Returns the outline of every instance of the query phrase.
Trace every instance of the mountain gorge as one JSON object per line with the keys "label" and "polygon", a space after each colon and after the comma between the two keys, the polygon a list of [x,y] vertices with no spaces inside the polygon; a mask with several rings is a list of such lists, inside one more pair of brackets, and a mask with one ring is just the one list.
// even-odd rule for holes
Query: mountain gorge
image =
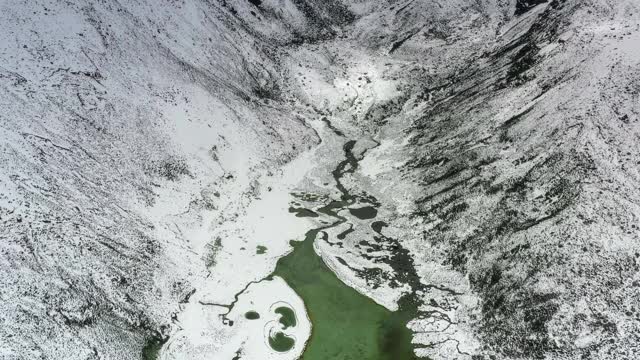
{"label": "mountain gorge", "polygon": [[36,1],[0,3],[0,92],[0,217],[2,300],[0,304],[0,358],[13,359],[409,359],[632,359],[639,349],[640,315],[638,154],[640,71],[640,4],[632,0],[451,0],[332,0]]}

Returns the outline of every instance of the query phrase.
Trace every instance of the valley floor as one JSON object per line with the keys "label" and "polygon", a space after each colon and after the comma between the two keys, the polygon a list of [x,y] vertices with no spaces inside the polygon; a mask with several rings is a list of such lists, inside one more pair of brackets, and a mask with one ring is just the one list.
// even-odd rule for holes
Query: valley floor
{"label": "valley floor", "polygon": [[87,359],[339,359],[632,359],[640,350],[640,209],[638,140],[640,136],[640,5],[633,0],[325,1],[151,1],[76,4],[39,0],[0,5],[0,23],[8,30],[0,34],[0,239],[0,286],[0,358]]}

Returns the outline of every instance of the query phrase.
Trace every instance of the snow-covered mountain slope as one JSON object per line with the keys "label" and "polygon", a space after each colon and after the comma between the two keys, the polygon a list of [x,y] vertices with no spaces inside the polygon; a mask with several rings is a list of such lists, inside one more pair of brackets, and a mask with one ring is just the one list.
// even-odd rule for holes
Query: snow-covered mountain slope
{"label": "snow-covered mountain slope", "polygon": [[[638,351],[639,211],[637,138],[639,113],[640,5],[635,1],[414,0],[400,1],[222,0],[138,1],[7,1],[0,4],[0,236],[0,358],[103,359],[159,358],[168,359],[293,359],[299,357],[313,328],[300,297],[280,278],[268,279],[279,259],[292,250],[289,241],[332,221],[318,210],[347,193],[359,196],[351,208],[339,210],[340,225],[325,229],[313,248],[341,281],[391,310],[411,311],[416,355],[436,359],[613,359],[632,358]],[[300,323],[290,352],[272,351],[261,325],[277,322],[277,317],[250,322],[243,311],[254,308],[264,314],[272,303],[290,305]],[[345,155],[354,157],[338,179],[335,171]],[[356,211],[371,204],[376,205],[372,220]],[[317,217],[301,218],[289,213],[303,209]]]}
{"label": "snow-covered mountain slope", "polygon": [[104,2],[12,1],[1,4],[0,19],[3,30],[0,35],[1,133],[0,182],[2,273],[0,348],[1,358],[136,358],[149,335],[162,331],[198,279],[206,276],[215,259],[217,246],[235,239],[216,239],[211,232],[213,225],[232,218],[255,196],[268,192],[266,181],[278,182],[277,169],[319,139],[294,112],[286,97],[279,91],[277,47],[322,28],[317,24],[257,23],[250,3],[228,4],[204,1],[172,2]]}
{"label": "snow-covered mountain slope", "polygon": [[[434,303],[425,310],[459,315],[451,320],[431,317],[437,324],[428,330],[448,328],[451,334],[431,333],[420,335],[435,346],[427,352],[432,356],[454,357],[446,348],[458,347],[459,334],[469,323],[480,343],[476,353],[504,358],[632,358],[638,347],[638,209],[638,173],[637,142],[640,30],[639,4],[633,1],[552,1],[529,6],[522,2],[501,8],[498,4],[470,3],[465,16],[449,15],[447,22],[413,20],[416,15],[425,13],[415,1],[402,13],[394,15],[388,29],[403,28],[408,35],[394,35],[397,42],[378,44],[379,51],[389,50],[387,78],[399,79],[399,100],[363,111],[362,122],[375,121],[385,124],[379,131],[389,142],[373,153],[371,164],[389,163],[386,173],[378,169],[368,176],[389,200],[405,197],[396,210],[407,215],[396,223],[411,234],[403,236],[418,262],[423,264],[426,281],[437,284],[459,273],[466,277],[468,289],[459,290],[477,295],[477,305],[462,298],[457,305],[433,293]],[[406,166],[393,165],[406,158]],[[406,181],[398,182],[399,171]]]}

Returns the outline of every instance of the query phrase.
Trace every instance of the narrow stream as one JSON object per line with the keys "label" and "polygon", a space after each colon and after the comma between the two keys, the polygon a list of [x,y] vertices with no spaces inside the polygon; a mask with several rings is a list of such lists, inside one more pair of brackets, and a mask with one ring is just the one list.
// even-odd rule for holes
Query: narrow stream
{"label": "narrow stream", "polygon": [[[340,180],[344,174],[354,172],[359,163],[352,153],[355,141],[349,141],[344,146],[345,160],[339,163],[332,173],[341,196],[340,200],[333,200],[314,211],[330,216],[337,220],[331,224],[308,231],[304,241],[290,243],[295,250],[279,260],[273,275],[281,277],[303,300],[312,323],[312,333],[302,357],[306,360],[407,360],[416,359],[411,342],[413,333],[405,326],[415,315],[418,308],[414,301],[408,301],[407,296],[403,297],[399,311],[392,312],[343,283],[314,251],[314,242],[322,231],[343,224],[348,220],[337,213],[354,205],[358,199],[347,190]],[[374,217],[377,211],[371,207],[355,213],[350,209],[353,215],[366,218]]]}

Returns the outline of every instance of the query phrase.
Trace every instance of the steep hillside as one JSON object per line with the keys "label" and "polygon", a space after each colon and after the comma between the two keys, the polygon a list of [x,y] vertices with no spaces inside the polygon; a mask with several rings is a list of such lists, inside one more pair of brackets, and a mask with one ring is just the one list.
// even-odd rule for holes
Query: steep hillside
{"label": "steep hillside", "polygon": [[[289,359],[344,358],[349,347],[376,359],[391,359],[413,351],[418,359],[633,359],[640,343],[639,264],[638,121],[640,110],[640,5],[635,1],[414,0],[400,1],[225,0],[66,2],[37,0],[0,3],[0,201],[0,287],[0,359]],[[326,331],[328,323],[341,332]]]}
{"label": "steep hillside", "polygon": [[[638,250],[637,197],[638,158],[634,150],[638,131],[638,50],[640,46],[638,6],[635,2],[573,1],[552,1],[539,4],[520,2],[497,11],[491,6],[472,5],[478,15],[454,18],[449,22],[404,22],[419,13],[418,4],[393,17],[391,25],[413,30],[392,44],[377,45],[392,54],[387,78],[402,79],[401,101],[368,112],[364,118],[384,124],[380,137],[407,141],[391,141],[373,162],[403,159],[402,152],[410,153],[406,166],[388,168],[386,198],[395,199],[406,190],[410,194],[398,209],[407,217],[396,221],[404,229],[411,223],[412,230],[405,236],[417,263],[425,262],[426,281],[436,284],[460,273],[466,280],[458,291],[478,295],[477,304],[460,295],[452,306],[450,296],[432,295],[436,301],[424,310],[438,325],[429,329],[448,329],[450,334],[424,334],[435,348],[427,351],[432,356],[446,354],[446,347],[457,346],[459,335],[469,325],[481,344],[476,353],[505,358],[632,358],[638,347]],[[379,188],[386,188],[378,170],[372,178]],[[398,186],[398,170],[403,174],[402,186]]]}
{"label": "steep hillside", "polygon": [[2,3],[0,54],[1,112],[0,203],[2,262],[0,269],[3,287],[0,336],[2,358],[131,358],[140,354],[146,338],[164,331],[179,303],[193,288],[193,282],[206,275],[215,255],[216,240],[210,231],[216,217],[231,218],[257,193],[267,190],[256,179],[266,177],[319,139],[294,113],[279,88],[278,46],[332,27],[320,19],[306,24],[300,14],[272,13],[268,21],[252,14],[258,9],[250,3],[231,4],[203,1],[175,2],[89,2],[23,1]]}

